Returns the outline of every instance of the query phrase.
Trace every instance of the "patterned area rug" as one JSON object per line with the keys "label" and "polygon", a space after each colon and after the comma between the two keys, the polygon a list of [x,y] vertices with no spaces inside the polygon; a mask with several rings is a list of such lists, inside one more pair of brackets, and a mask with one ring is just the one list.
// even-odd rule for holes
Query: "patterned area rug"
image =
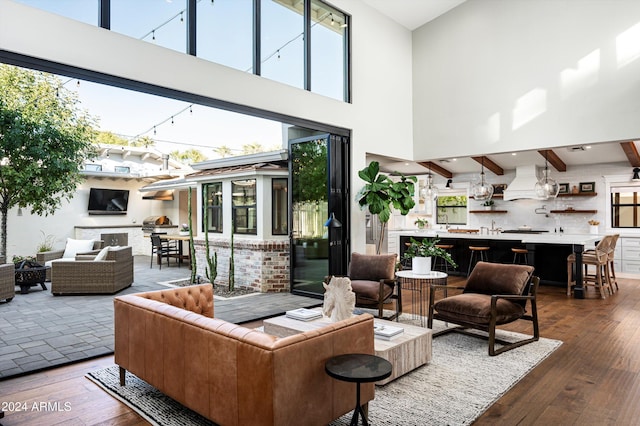
{"label": "patterned area rug", "polygon": [[[369,403],[369,420],[374,425],[469,425],[506,392],[561,345],[560,341],[543,338],[539,341],[517,348],[494,357],[488,357],[486,340],[453,333],[434,338],[432,362],[382,387],[376,387],[375,399]],[[118,366],[113,366],[86,374],[88,378],[96,383],[112,395],[129,406],[153,425],[212,425],[209,421],[162,394],[145,382],[128,373],[126,387],[119,387]],[[352,416],[351,412],[331,424],[337,426],[348,425]],[[509,340],[521,336],[516,333],[501,332],[500,337]]]}

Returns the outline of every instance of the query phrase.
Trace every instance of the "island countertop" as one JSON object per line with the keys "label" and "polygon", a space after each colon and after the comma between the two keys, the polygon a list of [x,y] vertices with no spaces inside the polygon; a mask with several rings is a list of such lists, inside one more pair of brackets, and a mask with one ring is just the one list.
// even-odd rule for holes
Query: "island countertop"
{"label": "island countertop", "polygon": [[552,244],[592,246],[598,241],[604,237],[604,234],[591,234],[587,233],[581,234],[555,233],[499,233],[489,234],[471,233],[449,232],[442,230],[424,230],[422,231],[409,230],[405,231],[394,231],[398,236],[429,237],[450,238],[460,239],[479,240],[501,240],[520,241],[524,244]]}

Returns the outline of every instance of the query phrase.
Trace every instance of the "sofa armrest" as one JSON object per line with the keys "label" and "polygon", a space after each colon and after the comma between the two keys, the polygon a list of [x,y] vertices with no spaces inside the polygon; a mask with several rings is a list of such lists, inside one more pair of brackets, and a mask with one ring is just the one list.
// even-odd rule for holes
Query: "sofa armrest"
{"label": "sofa armrest", "polygon": [[59,250],[55,250],[51,251],[40,252],[36,254],[36,261],[41,264],[43,264],[48,261],[62,258],[64,251],[63,249]]}

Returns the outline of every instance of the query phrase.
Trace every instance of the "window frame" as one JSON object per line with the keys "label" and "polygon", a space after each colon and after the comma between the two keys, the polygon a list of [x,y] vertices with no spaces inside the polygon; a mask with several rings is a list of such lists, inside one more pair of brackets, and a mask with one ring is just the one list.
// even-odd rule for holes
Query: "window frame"
{"label": "window frame", "polygon": [[[247,179],[231,180],[231,203],[232,215],[233,233],[241,235],[258,235],[257,194],[258,194],[257,187],[258,181],[255,177],[251,179]],[[234,185],[238,185],[240,188],[239,182],[247,182],[245,183],[253,182],[253,190],[254,192],[253,203],[247,203],[239,205],[236,205],[236,197],[240,197],[235,194],[235,189]],[[239,213],[241,210],[245,214],[241,216],[246,218],[246,226],[242,227],[238,227]],[[253,218],[256,226],[252,228],[249,225],[251,221],[251,213],[253,210]],[[241,196],[246,199],[248,194]],[[251,186],[249,184],[245,186]]]}
{"label": "window frame", "polygon": [[[272,201],[271,216],[271,231],[272,235],[288,235],[288,227],[289,205],[288,189],[289,179],[288,177],[273,177],[271,180],[271,197]],[[284,213],[285,221],[283,231],[278,231],[279,227],[277,222],[277,218],[281,218],[282,214],[278,212],[278,206],[276,201],[282,198],[284,201]],[[284,197],[278,197],[278,191],[284,191]],[[275,186],[278,182],[281,185],[282,189],[276,189]]]}
{"label": "window frame", "polygon": [[[436,200],[435,204],[436,214],[436,224],[455,225],[468,225],[469,201],[469,194],[465,191],[448,191],[448,192],[439,194]],[[446,197],[465,197],[466,201],[465,205],[440,205],[440,201]],[[441,213],[439,209],[445,209],[445,211],[453,211],[450,209],[464,209],[465,215],[450,215],[446,213]],[[453,222],[449,220],[449,217],[455,217],[457,216],[464,217],[466,221],[462,222]],[[444,222],[440,219],[443,214],[447,214],[447,218]]]}
{"label": "window frame", "polygon": [[[224,230],[224,216],[223,212],[224,196],[224,186],[222,181],[217,182],[209,182],[203,185],[203,217],[202,224],[203,232],[223,234]],[[208,202],[209,188],[215,185],[219,185],[219,204],[215,205]],[[206,216],[211,220],[214,216],[218,218],[219,229],[215,230],[210,228],[208,223],[205,223],[204,218],[204,209],[209,209],[210,213]]]}

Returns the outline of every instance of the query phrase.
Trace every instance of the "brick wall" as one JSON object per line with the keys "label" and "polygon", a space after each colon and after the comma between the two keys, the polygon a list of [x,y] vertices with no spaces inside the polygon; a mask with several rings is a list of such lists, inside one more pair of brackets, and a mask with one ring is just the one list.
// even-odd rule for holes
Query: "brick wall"
{"label": "brick wall", "polygon": [[[235,287],[250,287],[260,292],[290,292],[289,259],[289,241],[277,240],[247,240],[235,238],[234,245]],[[209,239],[210,253],[217,252],[217,276],[215,280],[216,284],[228,285],[229,273],[230,241],[226,239],[213,239]],[[206,270],[207,264],[204,240],[195,240],[194,245],[196,253],[197,267],[197,274],[206,277]]]}

